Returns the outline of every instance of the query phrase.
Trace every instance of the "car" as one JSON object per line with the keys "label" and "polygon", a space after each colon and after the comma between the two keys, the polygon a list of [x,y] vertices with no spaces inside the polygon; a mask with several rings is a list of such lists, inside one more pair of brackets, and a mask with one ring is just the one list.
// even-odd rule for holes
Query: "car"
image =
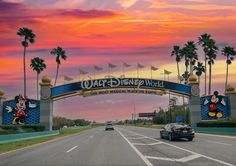
{"label": "car", "polygon": [[169,141],[171,141],[175,139],[184,138],[189,139],[187,140],[192,141],[195,135],[195,133],[191,126],[188,125],[183,123],[170,123],[166,125],[165,125],[161,131],[160,132],[160,138],[162,139],[167,138],[165,139],[169,139]]}
{"label": "car", "polygon": [[114,130],[114,128],[112,124],[113,123],[107,123],[105,127],[105,130]]}

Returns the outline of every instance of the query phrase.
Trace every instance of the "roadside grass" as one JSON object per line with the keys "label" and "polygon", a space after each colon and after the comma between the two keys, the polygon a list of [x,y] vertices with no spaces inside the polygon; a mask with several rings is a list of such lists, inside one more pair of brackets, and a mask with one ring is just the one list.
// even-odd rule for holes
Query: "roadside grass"
{"label": "roadside grass", "polygon": [[91,129],[97,127],[95,126],[90,126],[88,127],[78,128],[74,129],[76,128],[69,129],[71,128],[63,129],[59,130],[59,135],[43,137],[41,138],[36,138],[28,140],[13,142],[12,143],[0,144],[0,154],[3,153],[26,147],[36,144],[41,143],[52,140],[58,138],[62,138],[62,137],[74,134],[77,134],[83,131]]}

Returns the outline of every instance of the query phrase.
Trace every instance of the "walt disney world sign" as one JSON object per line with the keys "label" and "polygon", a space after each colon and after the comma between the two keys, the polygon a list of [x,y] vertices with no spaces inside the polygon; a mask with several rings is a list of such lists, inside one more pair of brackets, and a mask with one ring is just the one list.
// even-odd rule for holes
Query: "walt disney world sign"
{"label": "walt disney world sign", "polygon": [[[85,93],[90,92],[94,92],[89,95],[96,95],[100,93],[93,93],[96,91],[103,91],[101,94],[108,94],[104,92],[105,91],[111,93],[142,93],[155,94],[153,91],[165,90],[176,93],[186,95],[191,95],[191,87],[186,85],[176,83],[167,81],[150,79],[132,78],[116,78],[112,77],[114,78],[96,79],[84,80],[80,82],[76,82],[59,86],[53,87],[51,89],[51,96],[52,98],[56,98],[67,95],[79,92],[82,96]],[[142,91],[145,89],[147,91]]]}

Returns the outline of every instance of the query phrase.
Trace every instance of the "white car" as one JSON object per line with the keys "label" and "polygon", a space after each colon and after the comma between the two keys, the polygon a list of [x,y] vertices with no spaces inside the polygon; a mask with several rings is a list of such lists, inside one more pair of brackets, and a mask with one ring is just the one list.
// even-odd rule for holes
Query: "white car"
{"label": "white car", "polygon": [[114,130],[112,123],[107,123],[105,127],[105,130]]}

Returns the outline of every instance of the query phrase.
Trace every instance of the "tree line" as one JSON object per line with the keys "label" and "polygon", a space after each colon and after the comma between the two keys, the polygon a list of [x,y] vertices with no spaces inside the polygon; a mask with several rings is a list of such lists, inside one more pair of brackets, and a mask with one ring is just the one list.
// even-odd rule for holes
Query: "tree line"
{"label": "tree line", "polygon": [[56,116],[54,117],[53,118],[53,130],[57,130],[66,126],[66,127],[79,126],[86,126],[91,124],[91,122],[84,119],[77,119],[73,120],[65,118],[65,117]]}
{"label": "tree line", "polygon": [[[212,77],[212,68],[218,55],[219,51],[219,49],[215,41],[210,34],[205,33],[198,37],[198,42],[191,41],[187,41],[187,43],[182,47],[177,45],[173,46],[173,49],[171,53],[171,56],[175,57],[176,62],[177,66],[178,75],[178,79],[181,84],[182,80],[186,84],[188,84],[188,79],[193,73],[194,72],[198,76],[198,80],[200,84],[200,78],[203,73],[204,73],[205,77],[204,81],[205,89],[204,94],[207,95],[207,69],[209,70],[208,91],[208,95],[212,94],[211,93]],[[221,54],[226,57],[226,71],[225,92],[226,92],[228,81],[229,65],[233,63],[232,62],[236,53],[235,49],[231,46],[226,46],[221,50]],[[203,66],[203,62],[199,61],[199,57],[197,51],[197,45],[201,46],[202,49],[204,53],[204,64]],[[180,71],[179,64],[182,60],[184,61],[185,69],[184,73],[180,75]]]}

